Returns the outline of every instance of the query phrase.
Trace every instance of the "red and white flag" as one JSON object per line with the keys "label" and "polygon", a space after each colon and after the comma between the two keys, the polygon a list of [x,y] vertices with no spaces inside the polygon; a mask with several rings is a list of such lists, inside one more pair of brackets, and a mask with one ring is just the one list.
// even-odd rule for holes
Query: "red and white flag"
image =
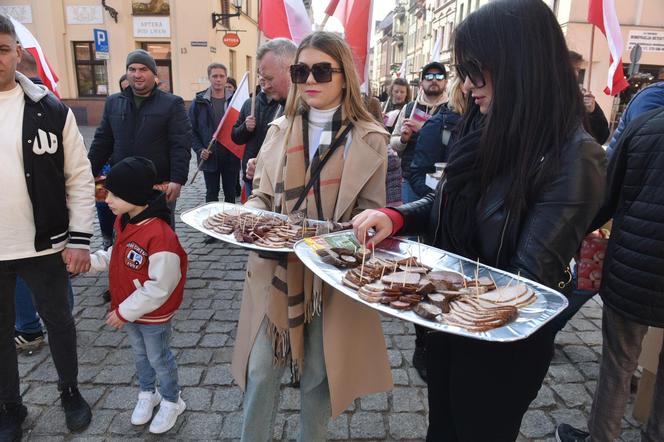
{"label": "red and white flag", "polygon": [[13,18],[9,17],[15,28],[20,45],[34,57],[36,62],[39,76],[46,87],[59,97],[57,86],[58,78],[48,61],[40,45],[36,39],[25,26]]}
{"label": "red and white flag", "polygon": [[269,0],[260,2],[259,21],[259,29],[269,38],[277,38],[281,37],[289,39],[298,44],[308,35],[312,33],[312,24],[306,9],[302,0]]}
{"label": "red and white flag", "polygon": [[615,5],[615,0],[589,0],[588,18],[588,22],[598,27],[607,38],[610,54],[610,65],[607,80],[607,86],[603,91],[608,95],[616,96],[629,85],[625,77],[622,62],[622,55],[624,46],[620,26],[617,15]]}
{"label": "red and white flag", "polygon": [[246,100],[250,98],[248,83],[248,72],[246,72],[239,84],[213,136],[213,138],[240,159],[242,159],[245,148],[245,144],[239,145],[234,143],[231,137],[231,130],[239,117],[241,109]]}
{"label": "red and white flag", "polygon": [[368,69],[369,65],[367,58],[369,51],[371,31],[372,10],[373,0],[331,0],[326,10],[327,14],[334,12],[333,16],[339,20],[344,28],[345,39],[349,45],[352,51],[355,65],[361,84],[367,83],[368,77]]}

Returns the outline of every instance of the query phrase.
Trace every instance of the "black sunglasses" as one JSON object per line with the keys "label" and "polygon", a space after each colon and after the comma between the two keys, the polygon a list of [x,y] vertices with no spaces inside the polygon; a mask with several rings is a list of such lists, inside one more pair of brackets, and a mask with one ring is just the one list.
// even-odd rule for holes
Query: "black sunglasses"
{"label": "black sunglasses", "polygon": [[311,67],[303,63],[294,64],[290,66],[290,71],[292,83],[297,84],[301,84],[306,83],[310,73],[313,74],[314,80],[318,83],[332,82],[332,73],[342,73],[344,69],[338,68],[333,68],[329,62],[314,63]]}
{"label": "black sunglasses", "polygon": [[443,80],[446,78],[445,74],[441,73],[428,73],[423,76],[423,78],[424,80],[431,81],[435,79],[436,80]]}
{"label": "black sunglasses", "polygon": [[454,65],[457,73],[463,82],[466,78],[470,78],[471,83],[477,88],[481,88],[486,85],[486,81],[483,75],[481,67],[479,62],[473,61],[466,61],[466,62],[459,64]]}

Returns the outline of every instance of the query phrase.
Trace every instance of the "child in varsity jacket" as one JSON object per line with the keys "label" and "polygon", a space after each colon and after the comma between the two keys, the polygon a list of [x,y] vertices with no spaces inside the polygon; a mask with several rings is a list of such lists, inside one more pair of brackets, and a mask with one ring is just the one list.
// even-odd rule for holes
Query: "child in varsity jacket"
{"label": "child in varsity jacket", "polygon": [[[92,255],[92,269],[98,271],[108,270],[111,307],[106,321],[107,325],[118,329],[123,328],[128,332],[135,359],[140,388],[137,403],[131,417],[131,424],[144,425],[152,419],[153,411],[156,406],[160,407],[149,428],[150,433],[164,433],[174,426],[178,417],[185,410],[185,403],[180,397],[177,366],[169,344],[171,333],[171,320],[182,301],[187,268],[187,256],[169,223],[170,211],[167,207],[164,194],[152,189],[156,178],[156,170],[151,161],[141,157],[128,157],[113,166],[107,176],[106,183],[108,194],[106,201],[116,217],[114,229],[116,236],[115,244],[106,251],[101,250]],[[159,392],[155,385],[158,378]]]}

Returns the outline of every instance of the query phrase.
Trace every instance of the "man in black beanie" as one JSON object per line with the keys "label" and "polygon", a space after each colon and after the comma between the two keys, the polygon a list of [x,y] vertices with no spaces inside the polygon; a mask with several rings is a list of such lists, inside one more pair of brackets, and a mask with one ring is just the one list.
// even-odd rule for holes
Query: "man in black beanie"
{"label": "man in black beanie", "polygon": [[129,53],[126,60],[128,88],[107,98],[102,121],[95,134],[88,156],[92,165],[93,175],[98,176],[103,166],[109,161],[112,166],[128,156],[140,156],[151,160],[156,170],[155,184],[164,189],[166,200],[171,211],[171,227],[175,226],[174,214],[176,202],[181,190],[187,179],[192,139],[191,126],[185,110],[183,99],[158,88],[156,83],[157,67],[154,58],[145,50],[139,49]]}

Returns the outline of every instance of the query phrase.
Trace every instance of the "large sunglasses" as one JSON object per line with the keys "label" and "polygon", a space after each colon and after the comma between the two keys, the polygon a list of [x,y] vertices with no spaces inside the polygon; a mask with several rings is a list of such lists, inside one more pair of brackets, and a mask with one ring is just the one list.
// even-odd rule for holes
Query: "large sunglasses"
{"label": "large sunglasses", "polygon": [[445,80],[446,76],[442,73],[428,73],[423,76],[423,79],[429,81],[438,80],[440,81]]}
{"label": "large sunglasses", "polygon": [[462,81],[465,81],[467,77],[475,87],[480,88],[484,87],[486,85],[486,81],[482,72],[479,62],[473,61],[466,61],[466,62],[459,64],[454,65],[457,72]]}
{"label": "large sunglasses", "polygon": [[323,83],[332,82],[332,73],[342,73],[344,69],[338,68],[333,68],[331,64],[332,63],[324,62],[314,64],[310,67],[303,63],[294,64],[290,66],[291,81],[295,84],[301,84],[306,83],[310,73],[313,74],[314,80],[318,83]]}

